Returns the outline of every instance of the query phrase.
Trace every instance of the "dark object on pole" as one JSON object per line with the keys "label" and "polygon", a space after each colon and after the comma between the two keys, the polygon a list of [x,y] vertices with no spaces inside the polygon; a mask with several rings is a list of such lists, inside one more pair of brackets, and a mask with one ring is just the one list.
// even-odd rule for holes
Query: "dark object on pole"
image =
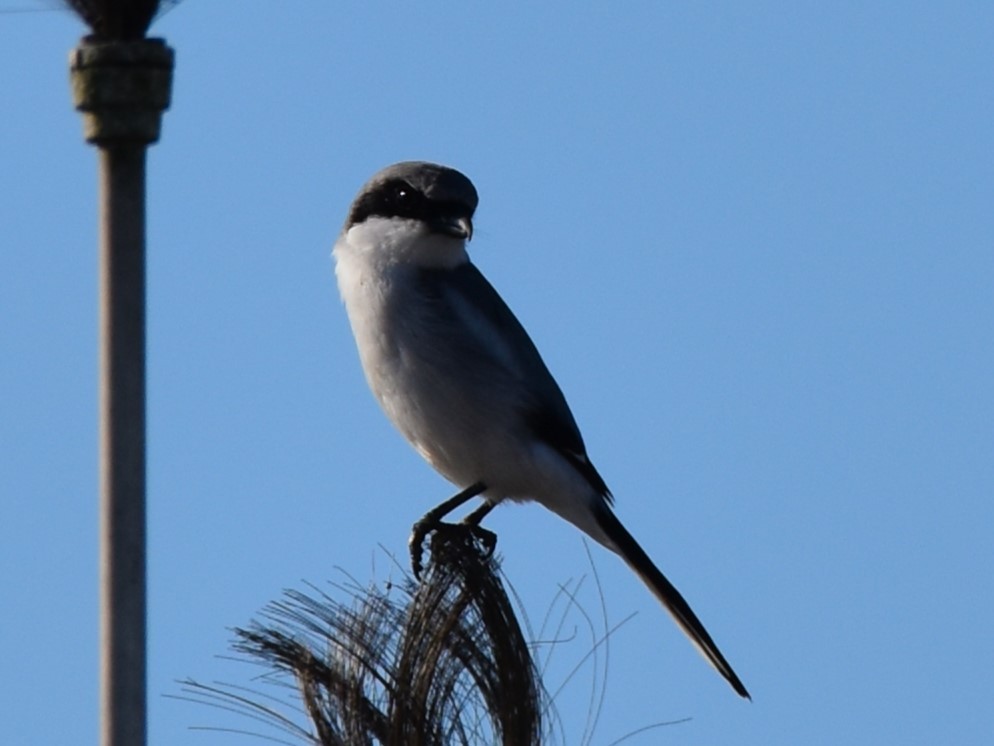
{"label": "dark object on pole", "polygon": [[67,4],[76,12],[93,31],[97,37],[108,40],[138,40],[144,37],[161,4],[160,0],[66,0]]}
{"label": "dark object on pole", "polygon": [[263,620],[237,632],[234,649],[284,676],[281,681],[299,693],[310,727],[302,726],[273,707],[274,697],[260,694],[257,702],[242,688],[185,682],[185,692],[196,700],[241,713],[255,721],[267,723],[282,732],[271,738],[283,742],[286,735],[321,746],[375,743],[400,746],[444,746],[448,744],[503,744],[507,746],[530,746],[543,742],[543,717],[550,709],[528,646],[498,574],[498,564],[468,526],[446,524],[432,534],[430,562],[420,584],[406,576],[398,588],[344,588],[352,597],[351,606],[316,590],[314,595],[290,591],[263,611]]}
{"label": "dark object on pole", "polygon": [[[146,742],[146,582],[145,457],[145,155],[147,146],[159,138],[162,111],[169,106],[173,53],[160,39],[140,39],[152,16],[138,20],[138,7],[157,3],[124,2],[114,3],[73,3],[75,7],[93,14],[95,36],[85,38],[70,56],[71,78],[75,107],[83,113],[85,140],[100,147],[100,446],[101,740],[104,746],[139,746]],[[110,21],[115,6],[128,6],[117,26]],[[109,40],[116,33],[124,40]]]}

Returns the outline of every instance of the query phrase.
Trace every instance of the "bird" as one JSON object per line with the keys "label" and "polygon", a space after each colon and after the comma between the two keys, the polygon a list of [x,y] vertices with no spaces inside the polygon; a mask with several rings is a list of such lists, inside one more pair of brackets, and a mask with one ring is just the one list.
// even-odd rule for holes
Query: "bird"
{"label": "bird", "polygon": [[420,542],[449,513],[475,497],[484,500],[464,521],[475,526],[501,501],[537,501],[618,555],[651,591],[696,648],[741,697],[752,698],[693,610],[614,514],[612,493],[587,455],[583,438],[562,392],[521,323],[469,257],[467,246],[473,235],[473,219],[479,199],[472,181],[457,169],[425,161],[404,161],[379,170],[358,190],[333,249],[337,282],[369,387],[389,419],[417,451],[437,471],[461,490],[415,523],[410,542],[415,575],[420,571]]}

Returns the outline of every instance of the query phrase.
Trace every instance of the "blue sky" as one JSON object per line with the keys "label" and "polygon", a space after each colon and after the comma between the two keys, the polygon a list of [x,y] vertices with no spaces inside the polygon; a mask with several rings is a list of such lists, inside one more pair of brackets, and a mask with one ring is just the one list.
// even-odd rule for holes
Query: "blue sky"
{"label": "blue sky", "polygon": [[[255,671],[222,659],[231,633],[287,588],[344,577],[384,582],[415,518],[453,491],[392,430],[367,392],[333,278],[330,249],[356,189],[378,168],[401,159],[437,159],[471,176],[482,197],[470,253],[526,325],[567,395],[593,458],[617,497],[618,514],[693,605],[755,698],[740,701],[694,651],[622,562],[591,546],[612,623],[636,613],[612,638],[605,704],[592,743],[607,744],[651,723],[693,718],[624,743],[747,744],[989,743],[994,733],[989,697],[994,688],[994,134],[994,9],[986,3],[629,3],[585,9],[567,3],[480,5],[185,0],[153,27],[178,51],[173,105],[149,162],[149,420],[150,742],[200,746],[246,742],[244,737],[190,727],[247,725],[220,712],[169,698],[183,677],[247,684]],[[96,153],[84,144],[67,86],[67,52],[85,31],[68,12],[0,13],[2,75],[0,269],[0,581],[5,741],[22,745],[97,741],[96,353]],[[506,571],[533,622],[539,622],[560,586],[592,573],[578,532],[536,505],[503,507],[490,516]],[[568,743],[578,743],[588,706],[591,673],[585,668],[556,700]],[[591,646],[575,615],[576,642],[557,647],[550,689]],[[595,613],[600,602],[589,576],[580,598]],[[3,0],[0,11],[30,6]]]}

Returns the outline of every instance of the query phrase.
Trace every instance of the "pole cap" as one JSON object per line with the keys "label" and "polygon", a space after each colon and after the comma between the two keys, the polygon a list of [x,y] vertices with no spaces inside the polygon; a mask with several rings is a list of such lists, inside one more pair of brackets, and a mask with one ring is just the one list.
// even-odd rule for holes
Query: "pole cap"
{"label": "pole cap", "polygon": [[126,41],[106,41],[84,36],[80,44],[70,52],[70,74],[74,105],[83,115],[84,137],[88,142],[102,146],[118,143],[153,143],[160,138],[162,113],[170,104],[174,52],[162,39],[154,38]]}

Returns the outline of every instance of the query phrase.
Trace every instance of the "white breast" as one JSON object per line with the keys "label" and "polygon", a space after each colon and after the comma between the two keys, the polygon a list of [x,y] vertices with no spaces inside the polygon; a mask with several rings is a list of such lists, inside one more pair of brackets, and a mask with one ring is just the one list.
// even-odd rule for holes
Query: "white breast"
{"label": "white breast", "polygon": [[455,452],[457,444],[467,442],[467,433],[461,431],[471,425],[465,416],[457,416],[460,396],[422,357],[411,353],[411,349],[425,349],[420,345],[432,345],[419,314],[422,303],[415,295],[414,276],[421,267],[450,268],[469,261],[463,240],[429,233],[422,223],[412,220],[372,218],[342,234],[334,247],[338,284],[350,321],[368,384],[389,418],[428,462],[453,481],[460,482],[473,468],[464,454]]}

